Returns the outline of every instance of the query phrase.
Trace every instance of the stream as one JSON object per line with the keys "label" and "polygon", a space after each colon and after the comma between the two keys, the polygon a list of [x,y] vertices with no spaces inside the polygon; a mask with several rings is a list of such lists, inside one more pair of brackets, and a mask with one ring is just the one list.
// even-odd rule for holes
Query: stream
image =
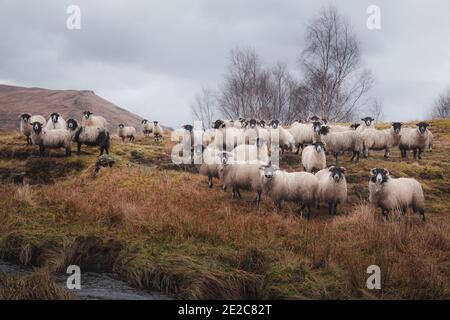
{"label": "stream", "polygon": [[[134,288],[122,281],[117,279],[117,275],[110,273],[105,273],[83,272],[81,275],[81,290],[68,290],[66,286],[66,282],[69,275],[58,273],[52,274],[53,281],[59,286],[75,294],[80,300],[165,300],[169,298],[163,294]],[[27,269],[5,262],[0,261],[0,271],[2,271],[13,276],[20,277],[26,276],[32,272],[32,269]]]}

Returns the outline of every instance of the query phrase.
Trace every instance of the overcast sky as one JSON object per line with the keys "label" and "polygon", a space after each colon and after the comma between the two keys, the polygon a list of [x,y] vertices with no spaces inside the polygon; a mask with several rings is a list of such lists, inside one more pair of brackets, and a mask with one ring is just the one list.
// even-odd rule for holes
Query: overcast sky
{"label": "overcast sky", "polygon": [[[214,87],[220,82],[226,67],[230,49],[236,46],[251,47],[258,52],[263,63],[270,64],[283,60],[299,78],[302,74],[296,62],[304,44],[306,26],[324,5],[334,4],[340,12],[349,17],[361,44],[362,55],[365,65],[373,71],[376,81],[372,94],[383,103],[385,120],[411,120],[425,117],[431,104],[437,95],[450,86],[450,1],[419,1],[343,0],[339,1],[295,0],[161,0],[157,1],[119,0],[38,0],[0,0],[0,83],[14,85],[43,87],[53,89],[88,89],[118,105],[149,119],[159,120],[164,124],[175,127],[191,119],[190,104],[202,87]],[[71,3],[81,7],[81,30],[66,29],[66,9]],[[381,7],[381,30],[368,30],[366,8],[373,4]]]}

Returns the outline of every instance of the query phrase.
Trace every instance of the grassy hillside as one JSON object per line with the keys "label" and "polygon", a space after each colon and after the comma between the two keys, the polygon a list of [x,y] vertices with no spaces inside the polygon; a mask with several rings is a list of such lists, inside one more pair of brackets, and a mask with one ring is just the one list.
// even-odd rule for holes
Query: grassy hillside
{"label": "grassy hillside", "polygon": [[[0,232],[0,258],[23,265],[39,267],[40,272],[62,271],[69,264],[79,264],[82,270],[114,271],[134,286],[157,290],[185,298],[224,298],[364,299],[381,298],[406,299],[450,298],[450,120],[430,121],[435,138],[433,154],[426,152],[423,160],[415,162],[410,154],[407,161],[400,161],[400,151],[394,150],[389,161],[384,161],[382,152],[375,152],[370,159],[354,164],[348,161],[349,155],[343,157],[349,185],[349,202],[338,208],[338,216],[328,216],[326,208],[313,210],[311,222],[296,216],[296,206],[288,204],[280,211],[267,199],[256,209],[252,193],[243,193],[243,200],[232,200],[230,194],[222,192],[218,183],[208,191],[205,177],[170,163],[171,142],[167,137],[161,146],[141,137],[133,145],[113,140],[112,154],[118,162],[113,168],[102,169],[94,179],[93,172],[97,149],[90,149],[80,157],[64,158],[63,151],[52,151],[52,157],[38,159],[36,147],[26,147],[24,139],[17,135],[0,134]],[[369,169],[373,167],[387,167],[393,176],[414,177],[422,183],[426,197],[427,222],[422,224],[418,216],[410,214],[405,217],[394,216],[390,222],[382,222],[381,213],[367,205]],[[366,290],[367,267],[373,264],[380,265],[382,272],[382,290]],[[299,156],[289,154],[282,158],[281,167],[288,170],[300,170]]]}

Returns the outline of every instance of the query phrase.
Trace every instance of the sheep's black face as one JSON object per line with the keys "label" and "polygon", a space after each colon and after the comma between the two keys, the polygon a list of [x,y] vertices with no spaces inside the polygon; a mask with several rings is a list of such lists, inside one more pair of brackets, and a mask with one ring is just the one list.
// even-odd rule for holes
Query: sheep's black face
{"label": "sheep's black face", "polygon": [[375,119],[371,117],[367,117],[360,119],[365,123],[367,127],[370,127],[372,123]]}
{"label": "sheep's black face", "polygon": [[328,120],[323,118],[322,121],[323,124],[327,124],[328,122]]}
{"label": "sheep's black face", "polygon": [[330,128],[327,126],[322,126],[321,128],[320,126],[319,134],[322,135],[326,136],[330,131]]}
{"label": "sheep's black face", "polygon": [[344,178],[344,174],[346,170],[344,167],[337,167],[333,166],[329,168],[330,174],[333,179],[336,183],[338,183]]}
{"label": "sheep's black face", "polygon": [[157,121],[155,121],[153,122],[155,126],[158,125],[159,122]]}
{"label": "sheep's black face", "polygon": [[419,122],[421,123],[417,123],[416,126],[417,126],[420,133],[423,134],[427,131],[427,126],[428,128],[429,124],[425,122]]}
{"label": "sheep's black face", "polygon": [[382,184],[388,181],[389,177],[389,171],[385,169],[381,168],[375,168],[371,170],[371,175],[370,179],[373,183]]}
{"label": "sheep's black face", "polygon": [[145,119],[141,121],[141,124],[147,124],[148,122],[149,121]]}
{"label": "sheep's black face", "polygon": [[121,129],[125,128],[124,127],[124,124],[120,124],[117,126]]}
{"label": "sheep's black face", "polygon": [[20,116],[22,120],[26,123],[28,123],[31,117],[31,115],[27,113],[25,113]]}
{"label": "sheep's black face", "polygon": [[52,113],[50,116],[51,119],[53,123],[57,123],[58,121],[58,119],[60,115],[57,113]]}
{"label": "sheep's black face", "polygon": [[226,164],[227,164],[230,157],[230,154],[227,152],[223,152],[219,155],[221,164],[225,165]]}
{"label": "sheep's black face", "polygon": [[325,149],[323,142],[319,141],[317,141],[313,143],[313,145],[315,149],[318,153],[323,152],[321,151]]}
{"label": "sheep's black face", "polygon": [[263,120],[260,120],[258,123],[259,126],[263,128],[265,128],[266,124],[267,123]]}
{"label": "sheep's black face", "polygon": [[42,130],[42,124],[39,122],[34,122],[32,123],[33,129],[33,130],[36,134],[40,134]]}
{"label": "sheep's black face", "polygon": [[297,119],[296,121],[299,123],[303,123],[306,122],[302,119]]}
{"label": "sheep's black face", "polygon": [[216,120],[213,124],[212,126],[214,129],[218,129],[221,128],[224,124],[224,122],[223,121],[219,119],[220,120]]}
{"label": "sheep's black face", "polygon": [[244,118],[240,118],[238,119],[241,124],[242,124],[247,120]]}
{"label": "sheep's black face", "polygon": [[250,128],[256,128],[257,124],[257,120],[255,119],[250,119],[249,124]]}
{"label": "sheep's black face", "polygon": [[310,119],[311,122],[316,122],[320,120],[320,118],[319,117],[314,115],[314,117],[313,115]]}
{"label": "sheep's black face", "polygon": [[270,125],[273,129],[277,129],[279,125],[279,120],[271,120],[269,124],[269,127]]}
{"label": "sheep's black face", "polygon": [[314,123],[313,121],[313,131],[316,133],[320,134],[320,132],[322,125],[319,121],[315,121]]}
{"label": "sheep's black face", "polygon": [[83,116],[86,120],[89,119],[92,114],[90,111],[84,111],[83,114]]}
{"label": "sheep's black face", "polygon": [[356,123],[353,124],[349,127],[354,130],[355,130],[362,124]]}
{"label": "sheep's black face", "polygon": [[183,127],[186,131],[191,132],[193,131],[193,126],[191,125],[184,125]]}
{"label": "sheep's black face", "polygon": [[392,127],[395,133],[398,134],[399,134],[402,126],[402,123],[400,122],[394,122],[393,124],[392,122]]}
{"label": "sheep's black face", "polygon": [[67,127],[71,130],[75,130],[78,126],[78,125],[77,121],[73,119],[69,119],[67,122]]}

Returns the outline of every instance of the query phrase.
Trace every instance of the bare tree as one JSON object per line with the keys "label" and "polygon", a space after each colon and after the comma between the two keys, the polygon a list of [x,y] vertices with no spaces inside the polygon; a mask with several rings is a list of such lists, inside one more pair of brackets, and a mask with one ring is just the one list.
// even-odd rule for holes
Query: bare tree
{"label": "bare tree", "polygon": [[450,118],[450,88],[446,94],[441,94],[435,101],[432,108],[431,115],[434,118]]}
{"label": "bare tree", "polygon": [[203,126],[203,130],[210,127],[211,124],[217,115],[217,100],[214,93],[210,89],[203,88],[201,93],[196,95],[195,101],[191,106],[191,111],[193,116],[195,120],[201,121]]}
{"label": "bare tree", "polygon": [[371,103],[369,103],[367,108],[364,109],[364,114],[361,113],[361,117],[370,116],[374,118],[376,122],[379,122],[383,120],[383,116],[384,116],[383,112],[383,108],[382,104],[378,99],[374,99]]}
{"label": "bare tree", "polygon": [[307,46],[303,51],[300,58],[300,63],[305,73],[305,87],[308,91],[312,106],[312,112],[322,117],[335,121],[351,120],[358,108],[365,103],[365,95],[371,89],[373,82],[370,70],[362,68],[359,45],[348,20],[339,14],[335,7],[328,7],[323,9],[317,18],[311,22],[307,29]]}

